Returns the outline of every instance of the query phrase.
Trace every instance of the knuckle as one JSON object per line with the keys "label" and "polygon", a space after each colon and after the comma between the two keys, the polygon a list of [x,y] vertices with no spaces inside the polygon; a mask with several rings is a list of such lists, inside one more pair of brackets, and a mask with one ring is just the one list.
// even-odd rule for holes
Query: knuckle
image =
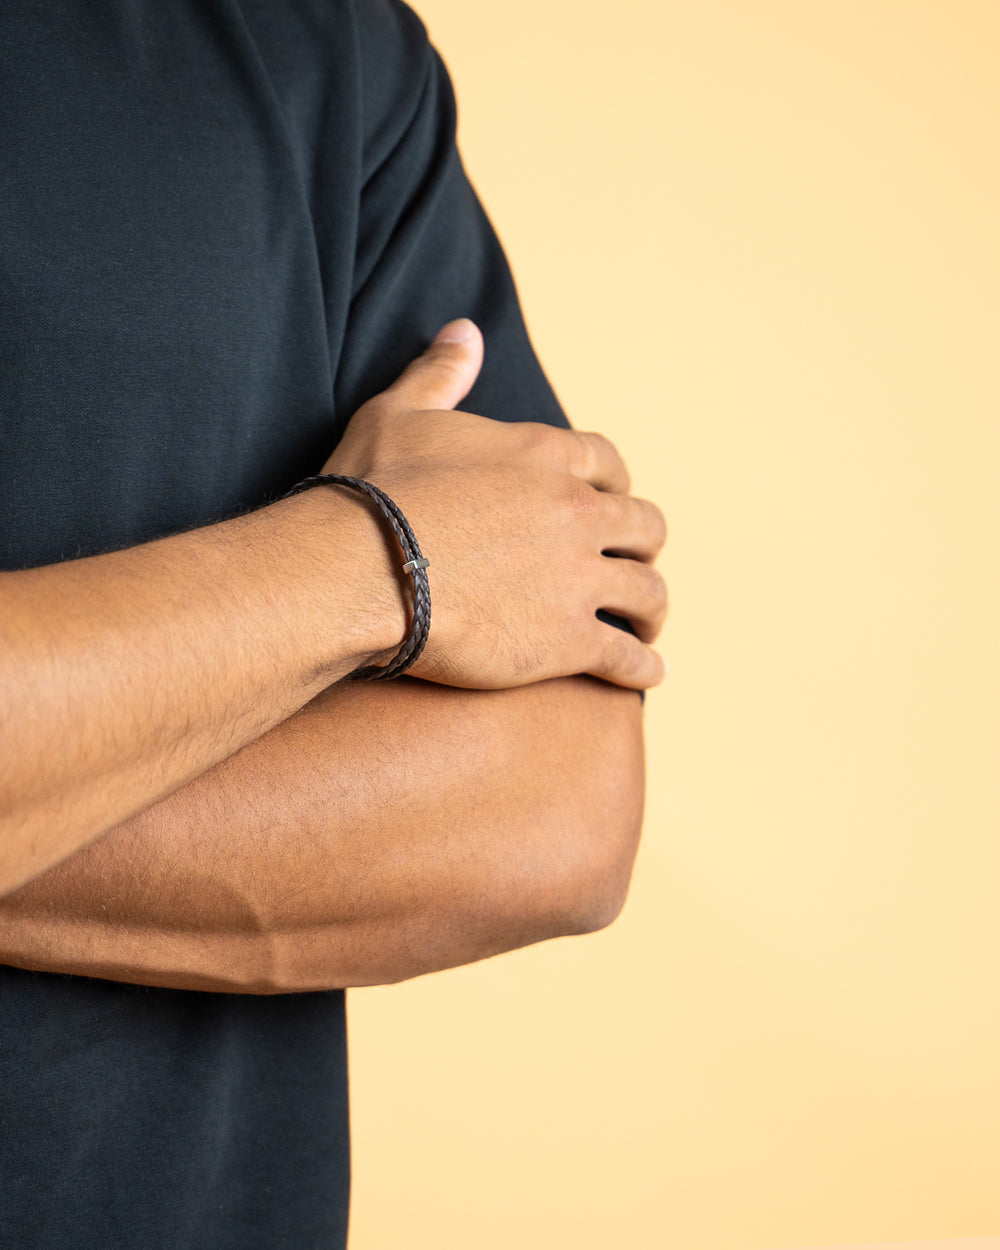
{"label": "knuckle", "polygon": [[522,427],[522,435],[526,447],[529,451],[549,457],[555,452],[559,440],[556,428],[540,422],[523,422]]}
{"label": "knuckle", "polygon": [[432,385],[436,383],[447,385],[461,379],[463,372],[460,359],[456,356],[441,352],[424,358],[415,363],[414,368],[422,378],[430,381]]}
{"label": "knuckle", "polygon": [[616,446],[608,436],[601,432],[597,431],[587,431],[583,433],[583,437],[604,451],[605,453],[613,455],[619,459],[621,459]]}
{"label": "knuckle", "polygon": [[646,572],[647,580],[646,592],[648,605],[648,615],[657,633],[667,617],[669,610],[669,596],[666,583],[662,576],[654,569],[644,566]]}
{"label": "knuckle", "polygon": [[587,482],[578,478],[572,478],[567,494],[567,506],[573,518],[587,518],[593,516],[600,508],[602,503],[601,494]]}
{"label": "knuckle", "polygon": [[650,593],[655,609],[665,615],[668,607],[669,599],[667,586],[664,579],[656,569],[650,569],[651,579]]}
{"label": "knuckle", "polygon": [[595,459],[602,461],[610,468],[619,479],[623,492],[628,494],[631,484],[630,474],[623,458],[615,443],[607,436],[599,432],[589,432],[586,436],[591,444],[591,452]]}
{"label": "knuckle", "polygon": [[462,361],[458,354],[448,354],[443,345],[439,349],[412,361],[395,381],[384,391],[367,402],[381,411],[390,412],[412,409],[432,410],[438,406],[434,401],[436,393],[452,391],[463,377]]}

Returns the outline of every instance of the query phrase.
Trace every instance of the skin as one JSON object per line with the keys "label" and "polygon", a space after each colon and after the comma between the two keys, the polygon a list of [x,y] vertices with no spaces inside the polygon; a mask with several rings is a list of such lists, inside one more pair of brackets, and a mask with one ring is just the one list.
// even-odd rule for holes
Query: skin
{"label": "skin", "polygon": [[580,676],[499,692],[471,692],[403,679],[391,684],[334,686],[300,713],[204,776],[0,902],[0,959],[16,966],[178,988],[269,993],[386,983],[465,963],[545,939],[596,930],[614,919],[624,900],[641,822],[643,761],[639,700],[633,693]]}
{"label": "skin", "polygon": [[[3,576],[1,695],[7,710],[0,749],[12,763],[0,787],[0,884],[9,892],[0,912],[0,957],[14,965],[162,985],[267,992],[394,981],[556,935],[601,927],[621,906],[640,820],[642,779],[638,700],[626,691],[658,681],[663,665],[649,647],[666,612],[665,591],[651,564],[665,533],[659,510],[627,495],[628,476],[612,446],[596,436],[490,422],[451,411],[472,385],[481,362],[482,340],[468,322],[454,323],[388,392],[361,409],[325,470],[373,479],[402,504],[435,567],[433,629],[413,682],[332,685],[359,663],[387,661],[406,628],[396,557],[377,520],[351,492],[317,490],[232,522],[110,556]],[[595,621],[597,606],[618,611],[633,621],[639,640]],[[474,535],[504,533],[485,580]],[[331,568],[331,552],[364,553]]]}
{"label": "skin", "polygon": [[[109,556],[5,575],[0,580],[0,760],[0,890],[13,888],[210,768],[285,719],[351,667],[345,655],[323,664],[318,607],[306,592],[318,575],[311,549],[328,518],[350,529],[356,515],[344,501],[312,495],[252,516]],[[354,526],[356,543],[376,549],[361,527]],[[367,655],[367,643],[359,639],[350,646],[356,657]]]}

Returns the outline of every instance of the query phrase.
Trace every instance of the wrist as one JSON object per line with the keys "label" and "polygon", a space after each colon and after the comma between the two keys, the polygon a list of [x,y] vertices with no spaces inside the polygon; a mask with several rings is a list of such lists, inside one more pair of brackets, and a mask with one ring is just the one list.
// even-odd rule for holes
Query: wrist
{"label": "wrist", "polygon": [[291,565],[300,593],[299,625],[309,633],[312,674],[321,688],[362,667],[389,663],[407,635],[406,591],[398,551],[378,512],[363,495],[344,487],[324,486],[276,503],[272,508],[287,531],[284,551],[294,554]]}
{"label": "wrist", "polygon": [[382,490],[366,479],[344,474],[321,474],[302,479],[285,497],[293,496],[318,487],[346,487],[363,495],[393,533],[402,554],[402,572],[411,577],[412,622],[404,643],[387,664],[363,664],[349,674],[351,678],[388,680],[402,675],[419,660],[427,641],[431,606],[429,584],[426,571],[430,561],[424,557],[412,528],[396,502]]}

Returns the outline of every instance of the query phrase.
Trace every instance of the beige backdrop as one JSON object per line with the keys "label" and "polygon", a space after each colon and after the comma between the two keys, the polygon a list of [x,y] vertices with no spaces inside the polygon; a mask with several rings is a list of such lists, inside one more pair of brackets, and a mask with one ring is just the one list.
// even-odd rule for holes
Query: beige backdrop
{"label": "beige backdrop", "polygon": [[356,1180],[352,1250],[714,1250],[983,1236],[1000,1232],[1000,889],[998,507],[1000,271],[1000,8],[991,0],[417,0],[458,84],[466,161],[510,251],[537,346],[576,425],[608,431],[631,459],[637,490],[662,501],[672,528],[664,563],[674,606],[662,646],[673,671],[648,702],[650,793],[645,838],[626,914],[612,929],[401,986],[351,994]]}

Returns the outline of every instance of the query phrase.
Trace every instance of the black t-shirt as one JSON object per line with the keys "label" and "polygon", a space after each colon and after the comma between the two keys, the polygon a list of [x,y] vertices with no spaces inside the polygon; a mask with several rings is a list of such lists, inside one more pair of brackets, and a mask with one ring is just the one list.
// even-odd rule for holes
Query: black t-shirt
{"label": "black t-shirt", "polygon": [[[484,373],[463,408],[499,419],[566,422],[529,346],[503,255],[461,168],[454,144],[454,107],[447,76],[414,14],[397,0],[4,0],[0,7],[0,568],[21,568],[129,546],[261,505],[321,466],[355,408],[390,381],[448,319],[471,315],[485,331]],[[305,1250],[343,1245],[347,1219],[348,1155],[344,999],[341,992],[261,998],[143,988],[0,968],[0,1245],[16,1250]]]}

